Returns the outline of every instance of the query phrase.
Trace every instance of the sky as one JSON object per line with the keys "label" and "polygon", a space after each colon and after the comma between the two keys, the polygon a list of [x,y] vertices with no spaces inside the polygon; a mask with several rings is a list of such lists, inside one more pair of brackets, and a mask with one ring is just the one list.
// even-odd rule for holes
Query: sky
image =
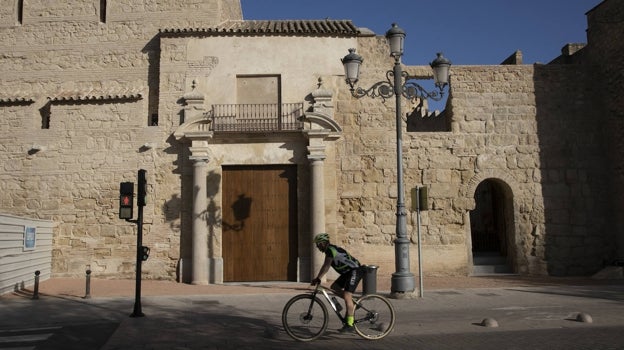
{"label": "sky", "polygon": [[585,14],[603,0],[446,0],[442,1],[404,0],[385,1],[377,0],[241,0],[244,20],[289,19],[293,20],[316,19],[352,20],[356,26],[368,28],[379,35],[384,35],[394,22],[407,33],[402,63],[409,65],[426,65],[434,59],[436,52],[441,52],[456,65],[484,65],[499,64],[518,50],[522,52],[524,64],[547,63],[560,55],[562,47],[568,43],[586,43],[587,22]]}

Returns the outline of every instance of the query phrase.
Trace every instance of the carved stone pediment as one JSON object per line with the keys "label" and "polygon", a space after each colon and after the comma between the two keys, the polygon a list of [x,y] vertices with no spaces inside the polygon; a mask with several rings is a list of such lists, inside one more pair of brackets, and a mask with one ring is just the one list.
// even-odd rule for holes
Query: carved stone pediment
{"label": "carved stone pediment", "polygon": [[329,116],[323,113],[313,112],[306,112],[303,118],[304,124],[304,128],[303,132],[307,135],[308,138],[316,138],[320,137],[328,140],[341,138],[340,137],[342,133],[342,129],[336,121]]}
{"label": "carved stone pediment", "polygon": [[203,114],[190,119],[179,126],[173,134],[176,140],[180,140],[184,138],[191,140],[203,139],[207,139],[212,138],[213,132],[211,129],[211,123],[212,121],[208,114]]}

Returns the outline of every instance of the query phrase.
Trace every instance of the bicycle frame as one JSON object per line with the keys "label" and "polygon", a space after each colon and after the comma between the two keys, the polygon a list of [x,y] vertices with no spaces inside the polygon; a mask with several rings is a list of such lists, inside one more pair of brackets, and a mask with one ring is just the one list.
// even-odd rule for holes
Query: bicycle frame
{"label": "bicycle frame", "polygon": [[[341,321],[343,324],[346,323],[346,317],[342,315],[340,311],[334,303],[328,293],[329,290],[334,296],[340,297],[334,293],[332,289],[325,287],[320,284],[318,284],[315,289],[315,290],[311,292],[312,296],[314,297],[321,293],[329,304],[336,315]],[[357,310],[360,308],[368,312],[371,311],[364,307],[358,303],[358,298],[354,296],[353,299],[354,306]],[[368,317],[360,319],[355,319],[354,322],[355,324],[369,321]],[[310,309],[312,306],[311,302]]]}
{"label": "bicycle frame", "polygon": [[[331,291],[335,296],[335,293],[329,288],[325,287],[320,284],[317,284],[315,289],[311,294],[314,296],[316,296],[321,292],[325,299],[337,316],[341,321],[342,323],[346,323],[346,318],[343,316],[338,308],[334,303],[328,293],[328,291]],[[310,306],[311,308],[312,306],[312,302]],[[355,304],[355,300],[354,298],[354,302]]]}

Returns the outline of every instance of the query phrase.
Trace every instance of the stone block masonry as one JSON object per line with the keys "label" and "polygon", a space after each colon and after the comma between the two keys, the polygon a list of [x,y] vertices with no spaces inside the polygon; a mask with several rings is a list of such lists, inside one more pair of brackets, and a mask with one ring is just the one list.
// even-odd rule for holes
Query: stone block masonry
{"label": "stone block masonry", "polygon": [[[174,278],[179,257],[179,215],[158,216],[164,211],[171,213],[176,204],[163,198],[175,197],[181,187],[172,167],[175,159],[159,151],[142,151],[141,146],[150,142],[162,149],[170,133],[165,129],[147,127],[150,115],[158,112],[158,88],[157,63],[152,59],[159,56],[158,30],[171,26],[200,26],[217,24],[226,19],[241,19],[240,3],[236,1],[201,1],[197,0],[146,2],[124,1],[27,1],[20,10],[12,0],[0,1],[0,51],[4,52],[0,60],[0,146],[2,150],[0,172],[0,212],[10,213],[52,220],[58,224],[54,229],[52,273],[59,276],[82,276],[88,264],[97,276],[131,277],[134,272],[136,229],[133,225],[117,219],[119,182],[136,180],[136,169],[148,168],[150,193],[146,210],[149,221],[145,228],[145,243],[154,246],[154,263],[144,266],[144,273],[151,278]],[[152,189],[159,184],[166,184],[164,188]],[[44,128],[44,118],[49,118],[49,124]],[[41,151],[33,151],[34,146],[42,147]]]}
{"label": "stone block masonry", "polygon": [[[179,264],[191,260],[194,182],[190,147],[208,156],[208,168],[211,210],[215,215],[208,242],[213,265],[221,264],[220,179],[222,165],[289,163],[298,164],[298,257],[302,263],[312,260],[308,240],[310,226],[309,150],[323,159],[325,227],[338,242],[387,273],[393,271],[396,199],[396,156],[394,100],[354,99],[343,82],[340,64],[327,58],[354,46],[366,59],[360,84],[366,86],[385,77],[385,68],[392,67],[383,36],[350,36],[280,35],[184,32],[188,28],[207,28],[243,18],[239,0],[90,1],[25,1],[23,10],[12,0],[0,1],[0,213],[53,221],[51,274],[58,276],[82,276],[88,264],[97,277],[133,277],[137,226],[118,219],[119,182],[136,180],[137,169],[147,169],[148,190],[143,242],[153,250],[142,271],[147,279],[182,279]],[[421,225],[425,274],[471,274],[474,261],[473,221],[479,184],[488,183],[495,189],[504,252],[514,272],[523,274],[580,275],[593,273],[622,253],[622,222],[618,215],[624,187],[620,169],[622,94],[621,63],[621,22],[616,21],[624,5],[620,0],[607,0],[588,13],[588,44],[571,55],[570,64],[452,66],[450,98],[444,116],[447,127],[433,132],[402,132],[407,206],[411,208],[410,188],[427,185],[430,209],[422,212]],[[315,108],[308,97],[318,86],[319,77],[332,100],[322,107],[339,133],[328,143],[317,143],[311,149],[304,134],[269,135],[253,138],[221,136],[218,141],[207,136],[189,146],[172,135],[186,121],[217,103],[236,103],[235,82],[237,76],[279,75],[283,102],[304,101],[307,113]],[[416,271],[416,214],[408,213],[408,230],[412,243],[412,271]],[[205,105],[184,106],[183,96],[192,90],[205,98]],[[424,78],[430,77],[429,67],[412,66],[404,69]],[[280,56],[285,44],[298,48]],[[251,44],[259,50],[245,51]]]}

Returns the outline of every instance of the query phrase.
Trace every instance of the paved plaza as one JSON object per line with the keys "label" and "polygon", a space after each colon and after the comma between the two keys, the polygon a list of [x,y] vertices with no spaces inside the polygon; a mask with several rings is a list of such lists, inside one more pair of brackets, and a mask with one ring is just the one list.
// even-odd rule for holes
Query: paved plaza
{"label": "paved plaza", "polygon": [[[89,297],[85,298],[86,284],[79,279],[54,279],[41,283],[39,299],[32,299],[32,290],[23,290],[0,297],[2,316],[0,320],[0,349],[312,349],[354,349],[624,349],[624,280],[561,279],[551,278],[533,279],[516,277],[488,278],[464,277],[460,278],[430,278],[425,285],[424,296],[391,300],[397,312],[397,325],[389,336],[379,341],[368,341],[352,334],[341,334],[336,331],[341,325],[332,317],[327,333],[319,339],[310,343],[297,342],[289,338],[281,326],[281,312],[286,301],[294,295],[309,290],[306,283],[270,283],[194,286],[162,281],[142,281],[141,309],[145,317],[130,317],[135,308],[134,281],[115,281],[93,280]],[[384,277],[379,280],[379,294],[387,294],[389,282]],[[495,321],[498,327],[486,326],[484,320]]]}

